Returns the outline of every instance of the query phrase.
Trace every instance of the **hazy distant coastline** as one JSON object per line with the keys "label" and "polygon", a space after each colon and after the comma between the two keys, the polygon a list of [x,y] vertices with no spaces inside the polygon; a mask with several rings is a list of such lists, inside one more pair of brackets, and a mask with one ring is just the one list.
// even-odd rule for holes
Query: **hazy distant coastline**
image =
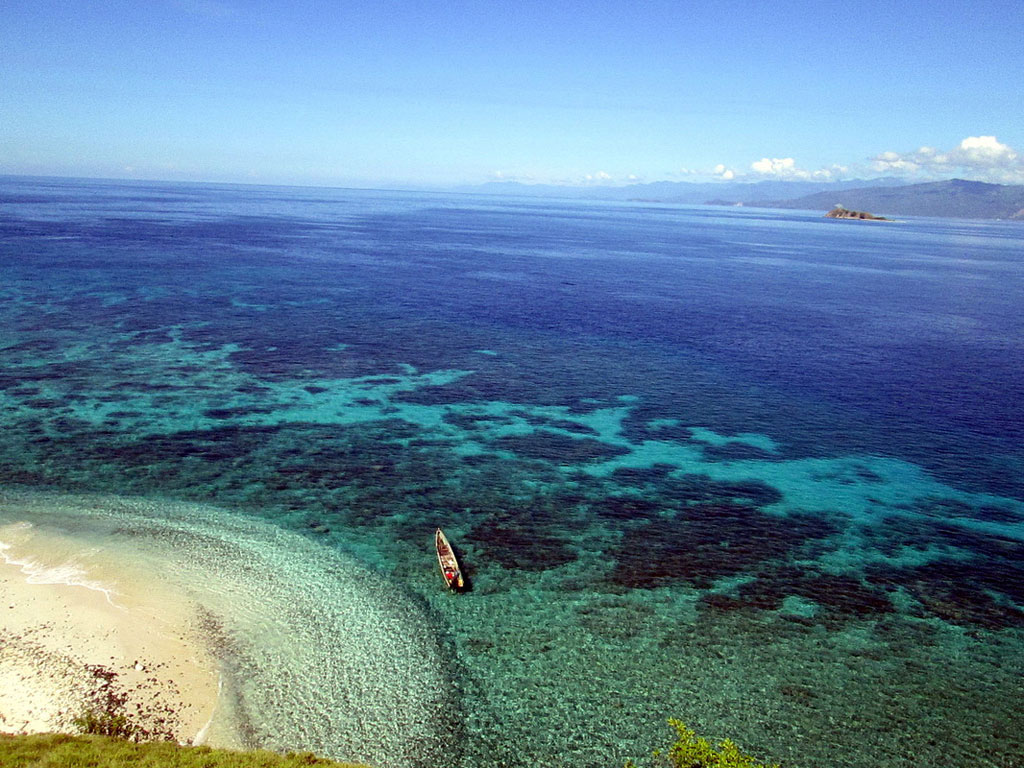
{"label": "hazy distant coastline", "polygon": [[1024,186],[995,184],[958,179],[917,184],[911,184],[890,177],[870,180],[855,180],[840,182],[780,181],[716,183],[660,182],[614,187],[580,187],[549,185],[532,185],[515,182],[495,182],[468,187],[459,187],[454,191],[550,198],[636,201],[683,204],[705,204],[828,211],[837,205],[858,210],[870,210],[881,215],[908,215],[957,218],[1024,220]]}
{"label": "hazy distant coastline", "polygon": [[790,180],[786,181],[769,180],[757,182],[709,182],[661,181],[620,186],[585,186],[542,184],[530,184],[514,181],[500,181],[454,187],[450,191],[469,193],[572,199],[638,201],[704,205],[713,198],[743,201],[748,204],[759,204],[781,199],[790,199],[826,190],[836,191],[877,186],[894,187],[906,183],[895,177],[826,182]]}
{"label": "hazy distant coastline", "polygon": [[1012,186],[954,179],[953,180],[897,187],[880,187],[843,190],[838,200],[834,191],[825,191],[797,198],[757,204],[766,207],[790,209],[829,209],[838,203],[845,207],[887,214],[926,216],[951,218],[1010,219],[1024,220],[1024,186]]}

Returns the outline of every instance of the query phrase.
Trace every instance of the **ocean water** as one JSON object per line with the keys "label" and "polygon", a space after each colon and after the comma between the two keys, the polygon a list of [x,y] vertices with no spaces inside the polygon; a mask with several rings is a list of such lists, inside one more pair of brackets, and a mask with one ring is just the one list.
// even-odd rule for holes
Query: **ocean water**
{"label": "ocean water", "polygon": [[[1024,231],[1020,224],[912,218],[889,224],[825,220],[815,213],[365,191],[0,178],[0,523],[29,522],[153,560],[208,602],[235,722],[249,746],[313,750],[385,766],[616,766],[668,743],[668,716],[790,768],[947,765],[1024,766]],[[444,592],[431,543],[440,524],[462,555],[473,589],[458,596]]]}

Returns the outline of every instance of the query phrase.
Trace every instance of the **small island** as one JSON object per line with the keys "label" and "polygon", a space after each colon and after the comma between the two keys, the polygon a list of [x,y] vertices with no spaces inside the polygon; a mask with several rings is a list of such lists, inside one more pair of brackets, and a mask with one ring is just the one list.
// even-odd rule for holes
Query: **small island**
{"label": "small island", "polygon": [[840,205],[836,205],[835,207],[825,214],[825,217],[831,218],[852,219],[879,221],[890,221],[890,219],[881,216],[877,216],[867,212],[850,210],[845,208]]}

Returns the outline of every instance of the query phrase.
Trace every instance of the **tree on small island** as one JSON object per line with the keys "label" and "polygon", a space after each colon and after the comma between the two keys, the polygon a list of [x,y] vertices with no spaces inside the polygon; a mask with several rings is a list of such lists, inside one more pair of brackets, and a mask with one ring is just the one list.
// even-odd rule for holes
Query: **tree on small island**
{"label": "tree on small island", "polygon": [[833,209],[826,213],[824,217],[831,218],[854,219],[862,220],[889,221],[891,220],[881,216],[877,216],[867,212],[850,210],[845,208],[840,204],[836,204]]}

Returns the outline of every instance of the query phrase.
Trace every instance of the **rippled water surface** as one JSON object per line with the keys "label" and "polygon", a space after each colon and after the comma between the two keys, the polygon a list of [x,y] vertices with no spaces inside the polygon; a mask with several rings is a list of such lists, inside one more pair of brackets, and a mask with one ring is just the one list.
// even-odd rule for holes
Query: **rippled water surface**
{"label": "rippled water surface", "polygon": [[[200,558],[168,560],[230,580],[246,562],[266,574],[277,616],[258,628],[221,604],[228,589],[207,597],[250,687],[251,741],[282,749],[313,749],[390,766],[437,765],[440,751],[460,766],[617,766],[666,742],[669,715],[786,766],[1023,765],[1024,715],[1024,229],[1020,224],[914,219],[893,223],[824,220],[817,214],[334,190],[0,179],[0,477],[7,518],[69,526],[113,541],[164,519]],[[431,546],[441,524],[464,558],[473,589],[459,597],[444,593]],[[301,725],[272,708],[290,690],[317,696]],[[336,644],[337,627],[352,622],[353,649]],[[111,497],[121,529],[92,500]],[[362,658],[376,660],[366,673],[343,672]]]}

